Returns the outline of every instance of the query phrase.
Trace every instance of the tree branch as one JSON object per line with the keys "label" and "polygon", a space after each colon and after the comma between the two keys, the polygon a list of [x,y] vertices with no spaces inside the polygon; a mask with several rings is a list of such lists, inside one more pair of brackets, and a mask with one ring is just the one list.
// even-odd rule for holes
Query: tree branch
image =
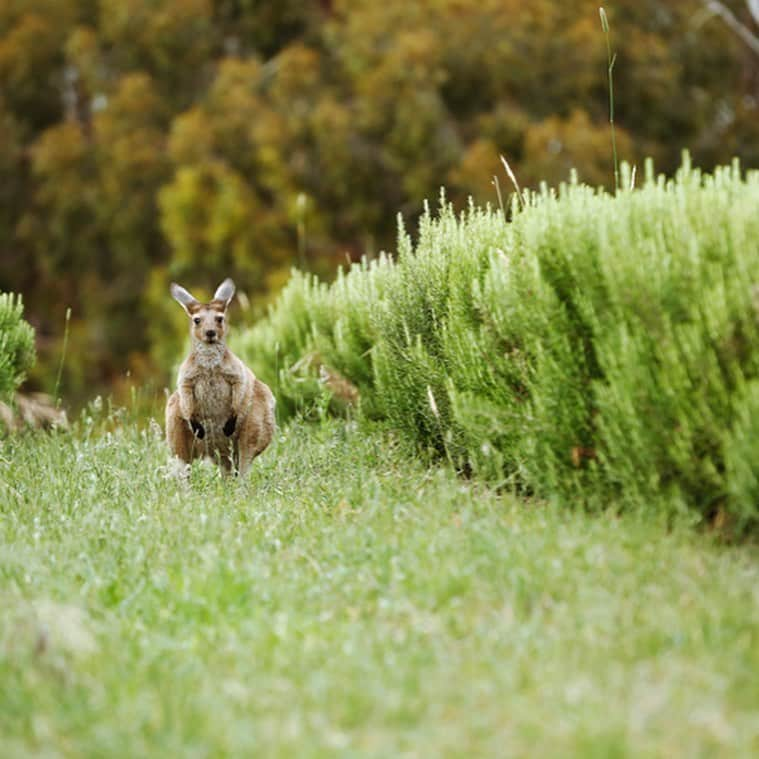
{"label": "tree branch", "polygon": [[[759,55],[759,37],[750,30],[746,25],[742,23],[728,7],[718,0],[708,0],[705,4],[706,8],[713,14],[720,16],[727,26],[733,31],[751,48],[753,52]],[[748,9],[759,24],[759,0],[747,0]]]}
{"label": "tree branch", "polygon": [[746,0],[750,12],[755,22],[759,25],[759,0]]}

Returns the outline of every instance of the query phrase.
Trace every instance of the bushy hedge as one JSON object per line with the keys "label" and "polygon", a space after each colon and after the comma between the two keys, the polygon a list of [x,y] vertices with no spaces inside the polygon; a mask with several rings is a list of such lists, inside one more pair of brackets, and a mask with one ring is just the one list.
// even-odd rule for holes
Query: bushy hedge
{"label": "bushy hedge", "polygon": [[303,357],[312,356],[359,386],[363,412],[383,417],[425,449],[436,451],[476,474],[549,498],[593,508],[649,508],[729,521],[735,530],[748,530],[759,521],[759,172],[742,175],[736,164],[707,175],[691,168],[686,160],[674,180],[655,176],[649,165],[643,187],[613,196],[575,183],[532,195],[508,224],[500,210],[472,208],[458,218],[444,202],[437,217],[423,215],[416,246],[401,228],[397,257],[354,266],[329,287],[304,274],[295,274],[267,319],[240,337],[238,347],[261,377],[273,383],[286,411],[319,399],[326,390]]}
{"label": "bushy hedge", "polygon": [[0,400],[10,400],[15,390],[25,377],[28,370],[33,365],[35,357],[33,328],[23,318],[23,305],[20,297],[7,293],[0,293]]}

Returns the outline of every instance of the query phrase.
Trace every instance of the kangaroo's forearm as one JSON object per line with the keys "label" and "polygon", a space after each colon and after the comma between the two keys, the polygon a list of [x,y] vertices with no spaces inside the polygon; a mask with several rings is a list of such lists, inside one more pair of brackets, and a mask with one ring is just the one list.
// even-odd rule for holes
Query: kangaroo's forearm
{"label": "kangaroo's forearm", "polygon": [[183,418],[189,420],[195,416],[195,408],[194,395],[192,386],[185,384],[179,385],[179,393],[180,411]]}
{"label": "kangaroo's forearm", "polygon": [[238,381],[231,383],[231,407],[234,415],[238,415],[241,413],[243,400],[245,395],[246,385],[244,381]]}

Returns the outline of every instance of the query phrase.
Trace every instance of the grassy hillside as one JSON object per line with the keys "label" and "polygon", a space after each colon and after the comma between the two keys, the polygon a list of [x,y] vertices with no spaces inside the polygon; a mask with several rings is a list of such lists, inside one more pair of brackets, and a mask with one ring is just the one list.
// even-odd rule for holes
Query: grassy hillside
{"label": "grassy hillside", "polygon": [[463,481],[447,469],[426,469],[387,433],[344,423],[289,426],[256,465],[249,481],[220,481],[212,468],[196,465],[188,488],[170,477],[165,447],[157,430],[141,431],[114,415],[104,422],[95,408],[73,434],[27,435],[0,442],[0,755],[7,759],[35,756],[95,757],[350,756],[755,756],[759,750],[759,566],[754,546],[726,547],[677,524],[669,531],[653,519],[599,517],[496,495],[481,484]]}
{"label": "grassy hillside", "polygon": [[[275,386],[284,409],[326,407],[336,378],[358,387],[363,415],[384,418],[421,450],[430,450],[485,479],[565,504],[675,515],[689,513],[694,521],[716,522],[737,533],[759,525],[759,291],[759,171],[743,175],[736,164],[707,175],[693,169],[687,161],[672,180],[655,176],[649,165],[641,187],[611,195],[576,183],[526,196],[508,224],[500,210],[471,208],[459,217],[444,203],[437,217],[423,216],[416,243],[401,229],[396,257],[355,266],[330,286],[296,274],[267,319],[241,336],[236,345],[261,375]],[[623,187],[631,185],[630,171],[624,171]]]}

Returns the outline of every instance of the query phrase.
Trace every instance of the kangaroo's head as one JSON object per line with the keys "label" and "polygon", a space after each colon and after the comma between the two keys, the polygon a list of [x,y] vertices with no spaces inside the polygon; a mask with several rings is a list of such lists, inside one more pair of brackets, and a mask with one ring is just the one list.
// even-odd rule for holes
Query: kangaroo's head
{"label": "kangaroo's head", "polygon": [[235,291],[235,286],[232,280],[227,278],[218,287],[212,300],[208,303],[201,303],[187,291],[176,283],[172,283],[170,289],[172,297],[183,307],[190,319],[190,333],[194,344],[200,343],[209,345],[223,343],[227,332],[226,311]]}

